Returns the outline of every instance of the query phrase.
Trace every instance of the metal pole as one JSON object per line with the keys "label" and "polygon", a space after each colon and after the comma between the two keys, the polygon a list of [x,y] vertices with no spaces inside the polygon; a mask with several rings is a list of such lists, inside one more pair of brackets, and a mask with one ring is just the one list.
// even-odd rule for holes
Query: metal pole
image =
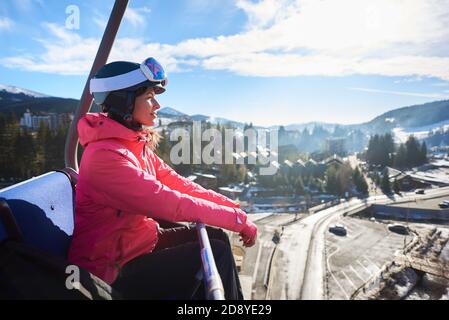
{"label": "metal pole", "polygon": [[223,287],[221,279],[216,266],[205,225],[202,223],[197,223],[196,227],[197,229],[199,241],[200,242],[201,254],[206,291],[206,296],[208,300],[225,300]]}
{"label": "metal pole", "polygon": [[65,166],[72,168],[76,171],[78,171],[78,162],[77,158],[78,138],[77,126],[78,120],[90,110],[93,99],[89,91],[89,81],[95,74],[100,67],[104,65],[107,61],[118,30],[122,19],[127,7],[129,0],[116,0],[109,19],[93,64],[85,85],[78,108],[76,109],[74,117],[70,127],[65,146]]}

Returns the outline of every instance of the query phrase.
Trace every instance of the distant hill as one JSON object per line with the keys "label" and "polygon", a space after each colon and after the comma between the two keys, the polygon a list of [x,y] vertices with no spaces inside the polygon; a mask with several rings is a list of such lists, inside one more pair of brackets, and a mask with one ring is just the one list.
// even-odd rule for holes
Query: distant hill
{"label": "distant hill", "polygon": [[407,128],[432,127],[433,124],[437,125],[444,122],[449,119],[449,100],[443,100],[422,104],[399,108],[387,112],[360,126],[364,129],[371,132],[386,132],[396,128]]}
{"label": "distant hill", "polygon": [[[392,132],[398,142],[404,142],[411,133],[420,139],[426,139],[430,145],[438,145],[445,144],[449,133],[449,100],[443,100],[417,105],[403,107],[386,112],[365,123],[348,125],[342,125],[334,123],[313,122],[284,125],[284,129],[293,133],[286,135],[282,140],[286,143],[293,143],[300,138],[296,132],[303,132],[306,128],[310,137],[305,136],[301,148],[308,149],[318,148],[327,137],[346,137],[357,149],[364,144],[369,135]],[[74,112],[79,102],[78,100],[53,97],[29,90],[13,86],[0,85],[0,112],[14,112],[20,117],[28,108],[33,112],[50,112],[63,113]],[[157,113],[163,126],[175,121],[207,121],[217,124],[226,124],[242,128],[244,123],[219,117],[213,117],[201,114],[189,115],[170,107],[163,107]],[[268,128],[279,128],[279,125],[273,125]],[[94,106],[92,111],[99,111],[98,107]]]}
{"label": "distant hill", "polygon": [[1,100],[9,100],[14,101],[16,102],[20,100],[24,100],[34,98],[42,98],[51,97],[49,96],[44,94],[14,86],[4,85],[0,84],[0,94]]}
{"label": "distant hill", "polygon": [[13,86],[0,85],[0,112],[7,113],[13,112],[20,117],[27,109],[29,109],[34,112],[48,112],[65,113],[74,112],[79,102],[79,100],[53,97],[25,89]]}
{"label": "distant hill", "polygon": [[78,105],[79,101],[75,99],[55,98],[41,98],[4,105],[2,104],[2,100],[0,100],[0,112],[8,113],[13,112],[17,115],[22,115],[28,108],[33,112],[44,112],[67,113],[74,112]]}
{"label": "distant hill", "polygon": [[168,107],[163,107],[158,111],[158,115],[160,115],[169,118],[184,117],[188,115],[172,108]]}
{"label": "distant hill", "polygon": [[[285,125],[284,128],[287,130],[293,130],[302,131],[306,129],[310,132],[312,132],[315,127],[320,127],[332,132],[333,131],[334,131],[337,126],[342,126],[339,124],[333,123],[329,123],[313,121],[313,122],[302,123],[296,124]],[[278,128],[281,126],[273,126],[269,128]]]}

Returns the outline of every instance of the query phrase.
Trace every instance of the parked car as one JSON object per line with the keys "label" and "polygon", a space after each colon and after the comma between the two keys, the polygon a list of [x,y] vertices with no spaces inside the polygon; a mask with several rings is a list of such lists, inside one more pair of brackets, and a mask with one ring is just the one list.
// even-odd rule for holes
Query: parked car
{"label": "parked car", "polygon": [[415,194],[425,194],[425,190],[423,189],[417,189],[415,192]]}
{"label": "parked car", "polygon": [[395,223],[397,224],[390,224],[388,225],[388,229],[393,232],[406,235],[409,234],[409,230],[408,227],[402,224]]}
{"label": "parked car", "polygon": [[441,208],[449,208],[449,202],[445,200],[445,201],[442,202],[437,205]]}
{"label": "parked car", "polygon": [[340,224],[334,224],[336,225],[331,225],[329,228],[329,232],[331,232],[337,235],[344,236],[348,235],[347,234],[347,232],[346,227]]}

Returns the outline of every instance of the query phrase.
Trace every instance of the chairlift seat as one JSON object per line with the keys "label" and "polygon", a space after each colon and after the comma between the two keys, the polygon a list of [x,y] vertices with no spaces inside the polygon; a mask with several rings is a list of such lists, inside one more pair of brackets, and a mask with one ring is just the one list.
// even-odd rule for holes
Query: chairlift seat
{"label": "chairlift seat", "polygon": [[[64,172],[60,171],[53,171],[4,189],[0,190],[0,200],[5,200],[10,208],[20,230],[23,236],[24,242],[60,257],[66,259],[68,252],[74,227],[74,193],[71,181],[70,176]],[[5,226],[0,223],[0,241],[7,237]]]}

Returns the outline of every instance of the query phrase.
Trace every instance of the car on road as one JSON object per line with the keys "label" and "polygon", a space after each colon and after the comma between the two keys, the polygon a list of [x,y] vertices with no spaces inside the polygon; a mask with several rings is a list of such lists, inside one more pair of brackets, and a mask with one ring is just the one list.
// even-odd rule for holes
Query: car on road
{"label": "car on road", "polygon": [[423,189],[417,189],[415,192],[415,194],[425,194],[425,190]]}
{"label": "car on road", "polygon": [[406,226],[402,224],[396,223],[394,224],[389,224],[388,227],[389,230],[396,233],[405,235],[409,234],[409,230],[407,226]]}
{"label": "car on road", "polygon": [[437,205],[441,208],[449,208],[449,201],[445,200],[440,203]]}
{"label": "car on road", "polygon": [[346,227],[340,224],[334,224],[336,225],[331,225],[329,228],[329,232],[331,232],[337,235],[344,236],[348,235],[347,234],[347,232]]}

